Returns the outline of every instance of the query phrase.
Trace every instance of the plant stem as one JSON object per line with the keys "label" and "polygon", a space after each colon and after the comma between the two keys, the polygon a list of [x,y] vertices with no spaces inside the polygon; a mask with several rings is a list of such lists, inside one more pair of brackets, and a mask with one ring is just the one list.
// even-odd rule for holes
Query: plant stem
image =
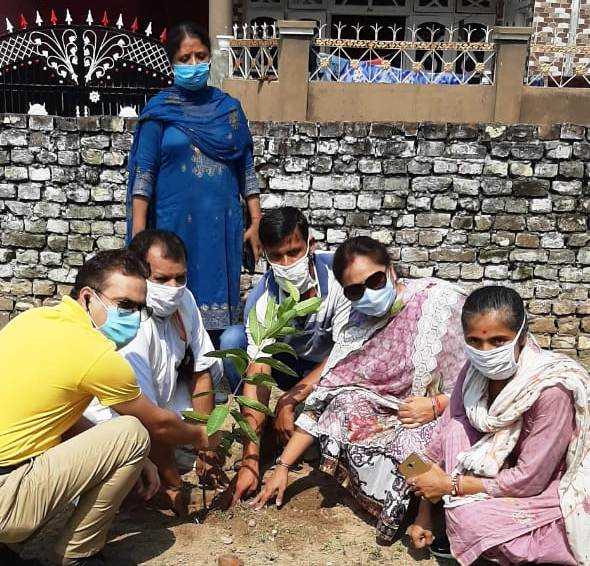
{"label": "plant stem", "polygon": [[244,382],[243,379],[254,360],[257,359],[262,350],[261,346],[257,346],[257,350],[255,355],[253,359],[248,356],[249,362],[246,368],[243,373],[242,373],[239,381],[235,389],[232,393],[233,396],[235,396],[240,388]]}

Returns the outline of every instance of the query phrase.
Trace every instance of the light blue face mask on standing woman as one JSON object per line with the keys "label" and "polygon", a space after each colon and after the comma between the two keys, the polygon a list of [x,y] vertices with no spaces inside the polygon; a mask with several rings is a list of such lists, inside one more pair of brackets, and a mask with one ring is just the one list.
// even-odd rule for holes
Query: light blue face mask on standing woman
{"label": "light blue face mask on standing woman", "polygon": [[174,82],[176,85],[186,89],[195,91],[203,88],[207,83],[210,71],[210,62],[203,62],[196,64],[176,64],[173,66],[174,72]]}

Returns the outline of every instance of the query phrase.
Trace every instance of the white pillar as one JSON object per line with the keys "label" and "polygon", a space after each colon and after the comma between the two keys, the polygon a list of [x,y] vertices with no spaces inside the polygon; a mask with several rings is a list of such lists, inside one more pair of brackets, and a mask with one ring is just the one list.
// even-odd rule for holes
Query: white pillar
{"label": "white pillar", "polygon": [[[580,0],[571,0],[570,11],[569,33],[568,42],[568,46],[573,47],[576,45],[576,37],[580,16]],[[567,53],[565,60],[565,72],[567,75],[571,75],[573,71],[573,54]]]}

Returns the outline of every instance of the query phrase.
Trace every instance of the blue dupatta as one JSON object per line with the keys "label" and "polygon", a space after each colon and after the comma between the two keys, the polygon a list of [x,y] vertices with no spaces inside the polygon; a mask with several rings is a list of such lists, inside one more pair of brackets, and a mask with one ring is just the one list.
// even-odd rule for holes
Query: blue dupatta
{"label": "blue dupatta", "polygon": [[132,193],[137,171],[137,150],[143,124],[151,120],[158,121],[164,126],[173,126],[184,133],[201,152],[215,161],[242,163],[245,153],[251,150],[253,143],[246,117],[238,100],[214,87],[207,87],[198,91],[192,91],[173,85],[159,93],[150,99],[140,115],[128,161],[128,170],[129,174],[127,196],[127,243],[131,238],[132,214]]}

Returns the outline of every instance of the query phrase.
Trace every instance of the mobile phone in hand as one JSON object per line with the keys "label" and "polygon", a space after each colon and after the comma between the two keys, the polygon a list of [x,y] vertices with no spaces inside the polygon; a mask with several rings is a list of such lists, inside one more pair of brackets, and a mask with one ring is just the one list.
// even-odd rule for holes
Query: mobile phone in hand
{"label": "mobile phone in hand", "polygon": [[405,478],[407,480],[427,472],[432,468],[431,464],[424,461],[417,453],[411,453],[399,466],[399,471]]}

